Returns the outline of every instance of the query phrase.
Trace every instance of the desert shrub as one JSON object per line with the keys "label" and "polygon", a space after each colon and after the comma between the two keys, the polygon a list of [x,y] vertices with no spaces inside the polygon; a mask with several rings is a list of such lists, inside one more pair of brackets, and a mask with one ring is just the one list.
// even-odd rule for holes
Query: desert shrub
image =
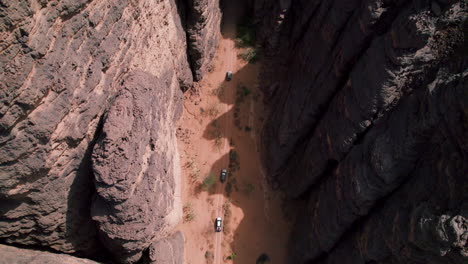
{"label": "desert shrub", "polygon": [[252,47],[247,47],[249,48],[245,48],[241,53],[239,53],[238,57],[245,61],[250,63],[254,63],[258,60],[259,56],[258,51],[256,48]]}
{"label": "desert shrub", "polygon": [[251,94],[252,91],[247,87],[241,84],[237,86],[236,95],[236,103],[239,104],[243,102],[245,98],[246,97]]}
{"label": "desert shrub", "polygon": [[213,118],[217,116],[220,112],[220,111],[217,105],[213,103],[214,104],[210,104],[207,109],[200,107],[200,114],[204,117],[209,117]]}
{"label": "desert shrub", "polygon": [[214,255],[212,251],[206,251],[205,254],[205,258],[207,262],[207,264],[209,264],[213,263],[214,259]]}
{"label": "desert shrub", "polygon": [[217,121],[215,120],[209,124],[212,126],[208,129],[208,134],[210,138],[214,139],[214,146],[218,149],[220,149],[222,147],[223,143],[223,133],[222,135],[221,129]]}
{"label": "desert shrub", "polygon": [[231,205],[230,201],[226,201],[223,205],[224,221],[224,225],[223,232],[225,235],[229,234],[230,230],[231,230],[230,227],[231,218],[232,216]]}
{"label": "desert shrub", "polygon": [[231,195],[233,187],[231,182],[228,182],[225,186],[225,190],[226,196],[230,197],[229,196]]}
{"label": "desert shrub", "polygon": [[228,181],[225,187],[225,191],[227,196],[229,197],[233,191],[239,192],[239,189],[237,185],[237,180],[231,172],[229,172],[228,175]]}
{"label": "desert shrub", "polygon": [[231,162],[237,162],[239,158],[238,154],[235,150],[231,150],[229,153],[229,158]]}
{"label": "desert shrub", "polygon": [[236,258],[237,254],[233,252],[232,251],[231,255],[230,255],[226,258],[229,260],[234,260]]}
{"label": "desert shrub", "polygon": [[240,164],[239,157],[238,153],[234,150],[230,150],[229,155],[229,167],[231,171],[232,172],[236,171],[240,169]]}
{"label": "desert shrub", "polygon": [[244,97],[249,95],[250,93],[251,95],[251,91],[248,87],[242,86],[241,90],[242,94]]}
{"label": "desert shrub", "polygon": [[216,104],[212,104],[208,107],[207,111],[207,115],[211,117],[216,117],[219,113],[220,112]]}
{"label": "desert shrub", "polygon": [[200,174],[200,170],[198,167],[196,162],[194,158],[192,158],[184,164],[185,168],[189,169],[189,175],[190,179],[194,182],[198,181]]}
{"label": "desert shrub", "polygon": [[208,190],[214,186],[216,180],[214,174],[210,173],[210,174],[206,176],[202,183],[202,186],[204,190]]}
{"label": "desert shrub", "polygon": [[192,158],[188,160],[185,164],[186,169],[187,168],[191,168],[190,169],[194,167],[195,165],[195,160]]}
{"label": "desert shrub", "polygon": [[245,47],[252,46],[255,44],[256,38],[256,33],[255,26],[252,19],[248,17],[245,17],[240,20],[242,21],[237,24],[236,38],[235,42],[237,47]]}
{"label": "desert shrub", "polygon": [[188,204],[187,202],[183,207],[183,211],[184,221],[187,222],[193,221],[195,218],[195,214],[193,210],[192,205],[189,201]]}
{"label": "desert shrub", "polygon": [[194,168],[190,173],[190,177],[194,183],[195,182],[198,181],[200,176],[200,169],[196,168]]}
{"label": "desert shrub", "polygon": [[223,83],[221,83],[218,87],[213,89],[210,91],[210,95],[214,96],[218,96],[219,97],[223,95],[224,94],[225,84]]}
{"label": "desert shrub", "polygon": [[257,264],[264,264],[270,262],[270,259],[268,255],[264,253],[262,254],[257,258],[256,263]]}
{"label": "desert shrub", "polygon": [[242,187],[243,192],[247,195],[249,195],[255,190],[255,186],[253,184],[249,183],[244,183],[243,188]]}

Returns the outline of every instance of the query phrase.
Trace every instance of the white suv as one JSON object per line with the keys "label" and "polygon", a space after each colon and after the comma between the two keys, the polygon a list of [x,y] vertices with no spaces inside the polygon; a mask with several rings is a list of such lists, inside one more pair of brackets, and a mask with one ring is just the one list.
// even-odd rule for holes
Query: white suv
{"label": "white suv", "polygon": [[219,218],[216,218],[215,227],[215,231],[217,232],[221,232],[222,230],[222,221],[221,217],[217,217]]}

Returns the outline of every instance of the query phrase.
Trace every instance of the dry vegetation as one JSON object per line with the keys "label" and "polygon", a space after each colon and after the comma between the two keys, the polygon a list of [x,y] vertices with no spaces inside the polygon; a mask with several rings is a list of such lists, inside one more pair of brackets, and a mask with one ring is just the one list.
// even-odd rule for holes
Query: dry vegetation
{"label": "dry vegetation", "polygon": [[251,196],[249,195],[255,190],[255,186],[254,185],[250,183],[246,183],[244,181],[242,188],[242,190],[247,196]]}
{"label": "dry vegetation", "polygon": [[244,17],[241,21],[237,26],[235,43],[237,48],[241,48],[242,50],[238,57],[250,63],[254,63],[258,60],[259,54],[258,50],[255,46],[256,38],[256,31],[255,26],[252,19],[248,17]]}
{"label": "dry vegetation", "polygon": [[215,96],[220,97],[224,95],[225,84],[223,83],[221,83],[218,87],[211,90],[210,93],[211,96]]}
{"label": "dry vegetation", "polygon": [[221,128],[216,120],[214,120],[214,121],[210,123],[210,127],[208,131],[210,139],[211,138],[213,138],[214,142],[214,147],[219,150],[222,148],[223,144],[223,135],[221,131]]}
{"label": "dry vegetation", "polygon": [[200,175],[200,171],[194,158],[190,158],[186,163],[184,166],[189,170],[189,177],[192,183],[197,182],[199,179]]}
{"label": "dry vegetation", "polygon": [[234,150],[230,150],[229,155],[229,168],[230,172],[234,172],[240,169],[240,161],[238,153]]}
{"label": "dry vegetation", "polygon": [[241,108],[242,103],[246,100],[244,99],[251,94],[251,90],[247,87],[242,84],[237,85],[236,94],[236,99],[234,109],[234,122],[235,126],[239,129],[242,129],[240,116]]}
{"label": "dry vegetation", "polygon": [[220,112],[218,105],[215,103],[213,103],[209,105],[207,109],[200,107],[200,114],[204,117],[214,118],[218,116]]}
{"label": "dry vegetation", "polygon": [[231,230],[230,225],[232,215],[231,208],[231,203],[228,199],[223,205],[224,223],[223,232],[226,236],[227,235],[229,234]]}
{"label": "dry vegetation", "polygon": [[194,220],[195,218],[195,214],[193,210],[192,204],[189,202],[187,202],[183,207],[183,216],[184,222],[190,222]]}
{"label": "dry vegetation", "polygon": [[244,49],[243,49],[239,55],[237,56],[247,62],[251,63],[255,63],[258,59],[258,51],[256,48],[252,47],[248,47]]}
{"label": "dry vegetation", "polygon": [[214,262],[214,255],[212,251],[206,251],[205,253],[205,257],[207,264],[210,264]]}

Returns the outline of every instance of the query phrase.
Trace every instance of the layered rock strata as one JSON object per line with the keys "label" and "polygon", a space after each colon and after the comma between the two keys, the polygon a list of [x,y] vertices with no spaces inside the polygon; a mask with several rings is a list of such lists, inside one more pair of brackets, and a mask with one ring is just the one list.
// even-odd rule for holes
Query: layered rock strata
{"label": "layered rock strata", "polygon": [[[15,1],[0,2],[0,222],[0,242],[36,247],[101,259],[112,257],[119,262],[135,262],[152,242],[164,238],[179,219],[181,211],[178,192],[179,170],[177,147],[173,129],[181,111],[181,91],[191,86],[193,77],[187,56],[186,22],[174,0],[147,1],[112,0]],[[201,43],[211,43],[212,48],[216,46],[217,35],[194,30],[191,35]],[[199,59],[209,65],[210,52],[202,51]],[[199,4],[190,1],[188,8],[198,11]],[[218,11],[212,20],[220,19]],[[216,6],[214,1],[209,5]]]}
{"label": "layered rock strata", "polygon": [[220,35],[221,13],[219,0],[178,0],[180,8],[184,10],[185,26],[187,32],[188,52],[190,63],[193,73],[194,78],[197,82],[202,79],[205,73],[207,73],[212,67],[211,62],[216,50]]}
{"label": "layered rock strata", "polygon": [[[467,170],[466,111],[467,94],[466,89],[466,10],[459,1],[288,1],[268,2],[259,0],[254,6],[265,6],[271,16],[260,15],[256,18],[262,34],[272,36],[259,38],[266,55],[262,82],[267,104],[273,105],[263,131],[264,161],[273,185],[281,188],[293,199],[306,201],[307,207],[299,214],[291,245],[292,264],[320,260],[324,263],[390,263],[388,259],[408,263],[454,263],[453,259],[465,259],[467,226],[462,224],[445,239],[429,235],[440,229],[419,226],[420,221],[445,222],[457,221],[466,224],[467,195],[462,192]],[[426,207],[431,216],[421,216],[419,207],[421,202],[427,202]],[[389,236],[393,233],[400,237],[394,240],[377,235],[379,229]],[[408,246],[408,254],[399,258],[397,250]],[[425,185],[428,180],[432,183],[425,189],[416,189],[417,185]],[[403,192],[405,188],[419,190],[415,193]],[[436,194],[439,199],[429,199],[429,194]],[[445,190],[441,183],[454,187]],[[371,253],[366,245],[373,246]],[[386,217],[396,220],[391,223]],[[346,258],[351,254],[357,258]]]}
{"label": "layered rock strata", "polygon": [[65,254],[58,254],[47,252],[35,250],[23,249],[18,248],[4,245],[0,245],[0,264],[45,264],[43,263],[52,264],[64,264],[62,263],[71,264],[97,264],[99,263],[86,259],[73,257]]}
{"label": "layered rock strata", "polygon": [[155,239],[161,238],[179,222],[181,209],[180,194],[180,168],[178,153],[173,147],[176,140],[173,131],[173,125],[181,113],[180,92],[174,73],[169,72],[158,78],[146,72],[134,71],[125,78],[105,117],[102,132],[93,150],[92,159],[98,197],[94,200],[91,212],[93,219],[99,223],[101,241],[115,254],[119,255],[119,259],[128,259],[128,262],[134,262],[140,259],[142,250],[148,248]]}

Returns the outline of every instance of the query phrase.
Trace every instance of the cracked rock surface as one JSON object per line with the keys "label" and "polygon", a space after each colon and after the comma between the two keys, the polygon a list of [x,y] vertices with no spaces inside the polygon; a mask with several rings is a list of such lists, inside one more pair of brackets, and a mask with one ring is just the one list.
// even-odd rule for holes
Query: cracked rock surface
{"label": "cracked rock surface", "polygon": [[298,215],[290,246],[291,263],[381,263],[466,263],[467,209],[466,180],[468,144],[466,138],[468,116],[466,110],[467,95],[466,10],[459,1],[376,1],[354,0],[328,1],[249,1],[255,13],[265,60],[261,76],[267,103],[272,106],[263,131],[264,163],[273,186],[284,190],[295,203],[303,203]]}
{"label": "cracked rock surface", "polygon": [[4,245],[0,245],[0,256],[1,254],[0,264],[42,264],[46,263],[49,264],[61,264],[65,263],[70,264],[98,264],[98,262],[93,261],[86,259],[73,257],[65,254],[57,254],[41,251],[36,250],[22,249],[14,247]]}
{"label": "cracked rock surface", "polygon": [[[7,0],[0,3],[0,242],[35,247],[100,259],[114,258],[117,262],[134,263],[152,243],[164,238],[179,221],[181,210],[178,198],[180,175],[174,125],[181,113],[181,91],[192,86],[193,76],[187,55],[186,22],[175,0],[148,1],[60,0],[45,1]],[[205,43],[211,43],[211,51],[201,52],[198,59],[208,64],[217,41],[217,35],[208,33],[209,29],[192,31],[191,36],[205,47]],[[200,4],[191,1],[186,3],[188,11],[184,16],[196,17],[190,28],[199,28]],[[214,25],[220,16],[215,1],[211,1]],[[190,10],[199,10],[193,15]]]}

